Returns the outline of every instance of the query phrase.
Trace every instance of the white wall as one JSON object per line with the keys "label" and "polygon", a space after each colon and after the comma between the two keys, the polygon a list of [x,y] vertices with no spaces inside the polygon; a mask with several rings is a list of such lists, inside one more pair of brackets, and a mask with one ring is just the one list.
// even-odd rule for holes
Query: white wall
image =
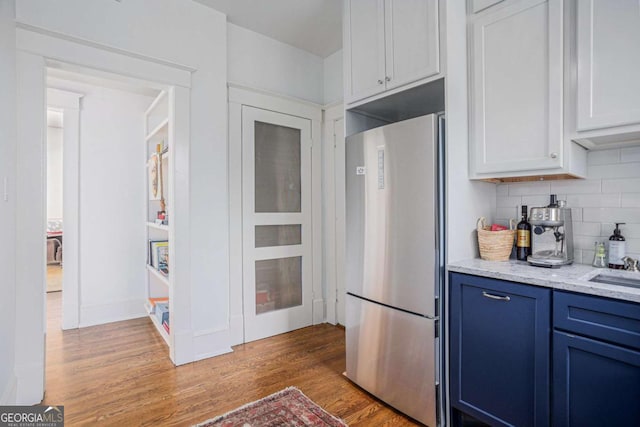
{"label": "white wall", "polygon": [[[145,147],[144,112],[154,98],[128,92],[85,84],[50,78],[49,87],[83,94],[80,113],[80,205],[79,213],[80,257],[80,327],[144,316],[146,235],[143,225],[145,214]],[[79,166],[70,164],[66,168],[73,168]]]}
{"label": "white wall", "polygon": [[4,194],[0,194],[0,293],[2,300],[2,309],[0,309],[0,365],[0,405],[15,403],[16,396],[14,367],[15,309],[15,255],[16,223],[15,187],[16,171],[16,70],[14,12],[14,1],[0,0],[0,91],[1,95],[0,100],[0,191],[4,192],[4,183],[6,178],[8,195],[5,201]]}
{"label": "white wall", "polygon": [[229,82],[309,101],[323,105],[324,101],[323,82],[324,62],[322,58],[302,50],[275,40],[247,29],[229,23],[227,27],[228,41],[228,78]]}
{"label": "white wall", "polygon": [[446,64],[447,76],[445,80],[447,125],[446,159],[447,175],[447,256],[449,262],[478,256],[477,239],[475,231],[477,218],[483,216],[490,218],[495,210],[495,184],[471,181],[468,177],[467,66],[466,51],[466,19],[465,2],[446,2]]}
{"label": "white wall", "polygon": [[323,76],[324,80],[323,85],[324,92],[323,97],[323,104],[326,105],[333,104],[342,101],[343,97],[343,51],[342,49],[325,58],[323,64]]}
{"label": "white wall", "polygon": [[[33,0],[17,4],[16,19],[30,29],[21,31],[22,37],[18,42],[56,51],[64,57],[74,57],[73,63],[88,66],[94,64],[111,71],[118,70],[131,77],[144,78],[142,70],[174,67],[178,71],[160,73],[169,80],[158,82],[166,83],[182,77],[185,69],[191,72],[190,97],[187,105],[181,105],[183,115],[189,113],[188,145],[179,157],[187,159],[188,167],[181,170],[179,180],[189,213],[181,219],[184,231],[176,237],[182,247],[181,260],[176,260],[184,279],[179,284],[179,292],[188,308],[182,312],[182,321],[174,326],[182,353],[179,363],[229,351],[228,324],[229,278],[227,167],[227,67],[226,16],[193,1],[155,0],[140,0],[89,2],[82,0]],[[26,311],[39,304],[34,292],[19,301],[17,309]],[[22,335],[24,340],[37,342],[42,340],[30,329]],[[37,280],[26,280],[18,286],[37,287]],[[117,63],[106,63],[104,58],[117,55]],[[39,66],[36,58],[24,66],[31,68]],[[27,176],[24,164],[19,164],[20,176]],[[155,68],[146,66],[139,60],[155,63]],[[123,69],[123,63],[135,64],[135,68]],[[78,44],[78,48],[68,49],[69,42]],[[38,174],[31,174],[29,180],[39,180]],[[103,48],[104,53],[97,55],[92,51]],[[27,35],[43,32],[47,37]],[[122,62],[120,56],[128,58]]]}
{"label": "white wall", "polygon": [[63,176],[63,158],[62,154],[63,144],[63,130],[59,127],[47,126],[47,218],[63,218],[62,202],[63,192],[62,194]]}
{"label": "white wall", "polygon": [[547,206],[550,194],[557,194],[559,199],[567,201],[567,205],[572,208],[572,214],[574,238],[574,258],[577,263],[589,264],[593,261],[595,241],[608,243],[608,238],[613,234],[614,222],[627,222],[619,228],[626,239],[627,254],[636,259],[640,258],[640,147],[588,152],[587,180],[566,180],[524,183],[498,184],[496,218],[503,223],[507,223],[509,218],[519,218],[521,204],[530,207]]}

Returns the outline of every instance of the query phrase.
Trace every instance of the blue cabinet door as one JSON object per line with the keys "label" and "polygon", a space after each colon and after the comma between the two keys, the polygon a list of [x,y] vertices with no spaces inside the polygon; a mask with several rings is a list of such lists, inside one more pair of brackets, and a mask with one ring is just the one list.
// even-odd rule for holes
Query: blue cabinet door
{"label": "blue cabinet door", "polygon": [[555,330],[553,341],[553,427],[640,426],[640,352],[630,349]]}
{"label": "blue cabinet door", "polygon": [[493,426],[548,426],[550,421],[550,400],[549,393],[550,371],[550,303],[551,293],[549,289],[463,274],[452,273],[450,277],[450,376],[451,406]]}

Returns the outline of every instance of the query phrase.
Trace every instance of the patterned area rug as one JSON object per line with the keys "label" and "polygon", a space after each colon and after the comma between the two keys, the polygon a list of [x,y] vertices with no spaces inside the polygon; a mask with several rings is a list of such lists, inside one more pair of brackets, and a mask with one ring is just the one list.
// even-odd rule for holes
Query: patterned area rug
{"label": "patterned area rug", "polygon": [[198,424],[193,427],[272,427],[281,426],[302,427],[306,426],[319,427],[347,427],[344,422],[328,413],[316,404],[295,387],[290,387],[254,402],[248,404],[228,413]]}

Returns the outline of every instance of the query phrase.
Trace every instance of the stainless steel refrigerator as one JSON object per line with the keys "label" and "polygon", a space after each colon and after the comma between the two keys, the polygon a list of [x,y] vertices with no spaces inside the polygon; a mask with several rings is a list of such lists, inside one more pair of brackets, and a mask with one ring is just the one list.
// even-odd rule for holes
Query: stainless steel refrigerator
{"label": "stainless steel refrigerator", "polygon": [[444,278],[444,195],[443,168],[444,117],[432,114],[395,123],[349,136],[346,141],[346,374],[349,379],[398,410],[429,426],[437,426],[439,401],[438,380],[439,359],[438,318],[440,304],[438,299]]}

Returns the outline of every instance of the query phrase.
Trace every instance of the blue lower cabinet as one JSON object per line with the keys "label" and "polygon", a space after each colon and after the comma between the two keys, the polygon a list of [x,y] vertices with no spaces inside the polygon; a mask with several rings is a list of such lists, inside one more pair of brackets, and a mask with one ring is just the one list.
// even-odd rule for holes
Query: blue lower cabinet
{"label": "blue lower cabinet", "polygon": [[553,337],[553,426],[560,427],[640,426],[640,352],[631,349],[576,335],[555,330]]}
{"label": "blue lower cabinet", "polygon": [[450,279],[450,386],[452,407],[492,426],[528,426],[543,427],[550,424],[550,356],[551,293],[549,289],[452,272]]}

